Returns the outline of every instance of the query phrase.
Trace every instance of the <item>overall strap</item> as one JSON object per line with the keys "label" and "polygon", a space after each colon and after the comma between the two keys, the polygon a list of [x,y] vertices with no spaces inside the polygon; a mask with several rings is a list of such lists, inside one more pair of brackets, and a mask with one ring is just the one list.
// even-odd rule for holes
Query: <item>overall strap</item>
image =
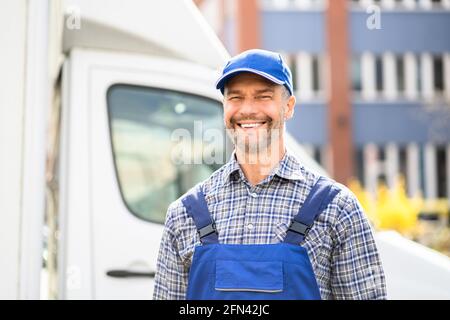
{"label": "overall strap", "polygon": [[302,243],[306,235],[312,226],[317,217],[328,205],[340,191],[338,187],[329,179],[321,176],[313,187],[303,205],[300,209],[298,213],[294,218],[288,230],[284,241],[285,243],[298,244]]}
{"label": "overall strap", "polygon": [[202,244],[211,244],[218,243],[218,234],[214,223],[208,210],[206,201],[203,193],[199,184],[196,188],[194,188],[181,200],[187,211],[188,215],[192,217],[196,226]]}

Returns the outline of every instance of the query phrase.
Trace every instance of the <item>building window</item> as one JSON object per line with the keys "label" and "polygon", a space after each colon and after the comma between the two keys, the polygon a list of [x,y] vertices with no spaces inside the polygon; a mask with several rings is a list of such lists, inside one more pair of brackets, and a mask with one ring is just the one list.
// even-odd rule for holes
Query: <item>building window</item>
{"label": "building window", "polygon": [[383,82],[383,63],[382,58],[381,56],[377,56],[375,59],[375,77],[376,89],[378,92],[382,92],[384,87]]}
{"label": "building window", "polygon": [[386,150],[385,146],[379,146],[378,151],[378,161],[382,162],[386,161]]}
{"label": "building window", "polygon": [[436,148],[436,160],[437,178],[438,176],[437,183],[437,197],[440,198],[446,198],[447,196],[447,170],[450,170],[450,168],[447,168],[447,160],[446,147],[444,146],[440,146]]}
{"label": "building window", "polygon": [[420,78],[422,95],[424,99],[430,102],[434,100],[439,101],[443,98],[445,87],[444,58],[445,55],[433,55],[429,53],[422,53],[420,61],[421,67]]}
{"label": "building window", "polygon": [[403,56],[397,56],[396,59],[396,70],[397,86],[397,90],[401,93],[403,93],[405,90],[405,72],[404,61]]}
{"label": "building window", "polygon": [[297,59],[294,58],[296,57],[290,57],[288,61],[289,61],[288,65],[289,65],[291,71],[293,84],[293,88],[294,92],[298,90],[298,88],[299,90],[297,76],[298,78],[297,71]]}
{"label": "building window", "polygon": [[315,148],[314,146],[313,157],[317,163],[322,164],[322,162],[323,158],[322,160],[321,148],[317,146]]}
{"label": "building window", "polygon": [[358,92],[360,92],[362,87],[361,82],[361,60],[359,56],[353,56],[351,62],[351,76],[352,90]]}
{"label": "building window", "polygon": [[408,163],[407,162],[407,154],[406,147],[404,146],[399,146],[399,156],[398,154],[399,160],[399,173],[404,180],[404,185],[407,190],[408,183],[408,179],[407,168]]}
{"label": "building window", "polygon": [[443,57],[441,56],[433,56],[433,88],[435,92],[435,94],[439,95],[443,93],[444,87],[444,82],[443,61]]}
{"label": "building window", "polygon": [[360,56],[353,56],[351,59],[350,74],[351,78],[351,89],[355,92],[361,92],[364,98],[371,100],[381,96],[387,99],[395,100],[399,97],[406,97],[413,100],[417,99],[420,93],[423,99],[429,101],[436,99],[441,100],[444,96],[450,98],[450,77],[446,73],[446,68],[450,70],[450,55],[447,59],[446,55],[434,55],[427,53],[423,53],[419,55],[411,53],[406,53],[403,55],[395,55],[391,53],[376,56],[370,53],[366,53]]}
{"label": "building window", "polygon": [[420,57],[415,57],[415,61],[417,66],[416,68],[417,72],[416,73],[416,80],[415,78],[416,84],[416,88],[418,88],[418,90],[421,90],[422,86],[422,61]]}
{"label": "building window", "polygon": [[419,150],[419,173],[420,189],[423,195],[425,196],[425,181],[426,177],[425,170],[425,147],[424,145],[420,145]]}
{"label": "building window", "polygon": [[291,69],[294,89],[298,95],[298,97],[304,101],[313,100],[321,97],[323,93],[323,59],[321,55],[313,54],[306,52],[300,52],[296,54],[283,56],[283,57]]}
{"label": "building window", "polygon": [[314,56],[312,60],[312,75],[313,91],[317,93],[317,92],[321,91],[320,82],[320,69],[319,62],[320,60],[318,56]]}
{"label": "building window", "polygon": [[364,152],[362,147],[357,147],[354,152],[355,152],[354,156],[355,164],[355,175],[356,177],[363,186],[365,185],[364,172]]}

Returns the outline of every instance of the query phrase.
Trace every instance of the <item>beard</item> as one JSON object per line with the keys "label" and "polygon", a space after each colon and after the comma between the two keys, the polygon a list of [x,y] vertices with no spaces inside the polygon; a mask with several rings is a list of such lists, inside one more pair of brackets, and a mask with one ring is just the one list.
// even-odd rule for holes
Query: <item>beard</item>
{"label": "beard", "polygon": [[[281,110],[279,120],[267,116],[265,117],[258,117],[254,115],[241,115],[230,118],[229,122],[225,123],[227,135],[228,135],[237,149],[242,153],[249,156],[252,160],[249,162],[261,162],[265,156],[269,158],[272,150],[275,145],[279,143],[284,125],[284,110]],[[242,121],[266,122],[261,126],[250,130],[245,130],[237,124]]]}

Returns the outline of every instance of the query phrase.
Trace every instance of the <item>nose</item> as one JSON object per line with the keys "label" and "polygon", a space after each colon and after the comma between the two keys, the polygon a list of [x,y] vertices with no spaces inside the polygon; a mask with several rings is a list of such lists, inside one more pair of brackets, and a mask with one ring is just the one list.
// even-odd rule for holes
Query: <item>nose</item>
{"label": "nose", "polygon": [[240,107],[238,112],[239,114],[248,116],[249,115],[253,115],[258,113],[257,106],[253,99],[252,98],[248,98],[244,100]]}

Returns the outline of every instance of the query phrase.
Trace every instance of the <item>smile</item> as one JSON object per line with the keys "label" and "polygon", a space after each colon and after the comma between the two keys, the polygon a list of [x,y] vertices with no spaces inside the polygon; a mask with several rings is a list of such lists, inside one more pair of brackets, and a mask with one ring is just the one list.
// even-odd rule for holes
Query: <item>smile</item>
{"label": "smile", "polygon": [[257,122],[253,123],[237,123],[239,127],[246,129],[255,128],[259,127],[265,124],[267,122]]}

